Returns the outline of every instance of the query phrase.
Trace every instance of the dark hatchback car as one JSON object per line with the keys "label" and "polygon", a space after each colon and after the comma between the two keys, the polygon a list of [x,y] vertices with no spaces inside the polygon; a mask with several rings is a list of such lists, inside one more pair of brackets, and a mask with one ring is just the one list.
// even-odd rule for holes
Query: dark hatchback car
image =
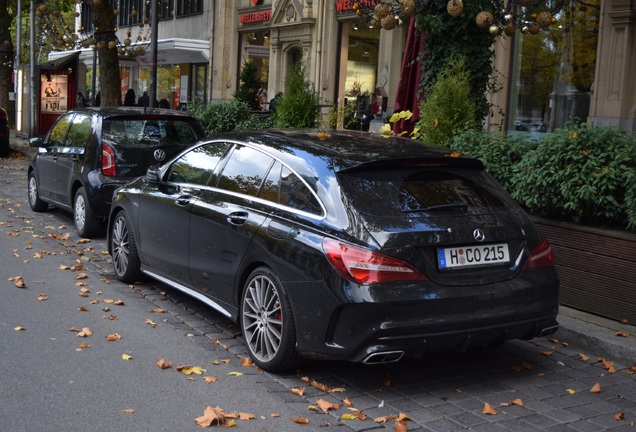
{"label": "dark hatchback car", "polygon": [[9,141],[10,135],[10,131],[8,123],[8,117],[6,112],[7,111],[0,107],[0,157],[7,157],[10,152],[10,145]]}
{"label": "dark hatchback car", "polygon": [[106,108],[89,108],[70,111],[61,116],[51,128],[44,138],[32,138],[29,146],[38,147],[28,167],[28,197],[31,208],[37,212],[45,211],[49,204],[73,212],[76,230],[81,237],[91,237],[97,234],[108,216],[113,194],[116,188],[146,173],[148,167],[168,160],[203,137],[204,133],[198,121],[186,113],[168,110],[121,107]]}
{"label": "dark hatchback car", "polygon": [[283,130],[226,134],[197,144],[163,166],[149,169],[147,175],[117,191],[109,218],[108,245],[118,279],[131,284],[143,273],[192,295],[240,324],[249,352],[257,365],[271,371],[294,368],[302,357],[384,363],[437,351],[463,351],[475,345],[499,344],[509,339],[527,339],[556,332],[559,283],[549,244],[521,208],[492,179],[478,160],[453,155],[446,150],[409,140],[359,132],[322,132],[301,130]]}

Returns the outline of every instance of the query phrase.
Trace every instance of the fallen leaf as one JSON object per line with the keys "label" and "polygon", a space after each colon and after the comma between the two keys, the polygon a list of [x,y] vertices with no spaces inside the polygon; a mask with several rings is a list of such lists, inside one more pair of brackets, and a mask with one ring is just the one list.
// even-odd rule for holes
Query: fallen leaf
{"label": "fallen leaf", "polygon": [[241,363],[242,366],[251,367],[254,365],[253,361],[248,357],[243,357]]}
{"label": "fallen leaf", "polygon": [[89,346],[90,345],[85,342],[84,342],[79,345],[79,350],[88,348]]}
{"label": "fallen leaf", "polygon": [[83,312],[88,311],[87,307],[83,306],[77,308],[79,312],[80,311]]}
{"label": "fallen leaf", "polygon": [[393,420],[397,419],[397,415],[393,414],[390,415],[384,416],[383,416],[375,418],[373,421],[377,423],[385,423],[390,420]]}
{"label": "fallen leaf", "polygon": [[89,276],[85,273],[80,273],[79,275],[74,278],[78,280],[89,278],[87,277]]}
{"label": "fallen leaf", "polygon": [[325,413],[327,413],[330,409],[333,410],[338,410],[340,407],[340,405],[333,403],[331,403],[323,399],[319,399],[316,401],[316,405]]}
{"label": "fallen leaf", "polygon": [[601,388],[600,383],[595,383],[591,389],[590,390],[591,393],[599,393],[601,392]]}
{"label": "fallen leaf", "polygon": [[311,386],[320,390],[324,391],[325,393],[329,393],[330,390],[328,386],[320,383],[314,380],[313,379],[310,383]]}
{"label": "fallen leaf", "polygon": [[217,377],[211,376],[206,376],[202,378],[208,383],[215,383],[217,381]]}
{"label": "fallen leaf", "polygon": [[40,294],[37,298],[38,301],[44,301],[48,300],[48,298],[46,294],[44,293],[40,293]]}
{"label": "fallen leaf", "polygon": [[131,408],[122,410],[122,412],[130,414],[134,413],[136,411],[133,409],[129,409]]}
{"label": "fallen leaf", "polygon": [[289,388],[290,391],[295,394],[299,396],[303,396],[303,395],[305,391],[305,387],[300,387],[298,388]]}
{"label": "fallen leaf", "polygon": [[625,332],[618,332],[617,331],[616,336],[623,337],[629,337],[630,335],[629,333]]}
{"label": "fallen leaf", "polygon": [[355,412],[351,413],[345,413],[340,416],[340,420],[362,420],[367,419],[365,415],[358,412]]}
{"label": "fallen leaf", "polygon": [[225,423],[225,419],[223,414],[223,410],[219,407],[213,408],[209,406],[204,410],[203,416],[199,417],[195,419],[196,424],[202,427],[209,427],[213,425],[221,425]]}
{"label": "fallen leaf", "polygon": [[164,309],[160,308],[156,308],[151,311],[154,313],[164,313],[165,311]]}
{"label": "fallen leaf", "polygon": [[112,304],[121,306],[125,305],[123,301],[122,300],[118,300],[116,301]]}
{"label": "fallen leaf", "polygon": [[354,405],[352,403],[346,396],[344,400],[343,398],[343,405],[350,408],[351,407]]}
{"label": "fallen leaf", "polygon": [[308,424],[310,420],[304,417],[296,417],[291,419],[293,420],[292,421],[297,424]]}
{"label": "fallen leaf", "polygon": [[22,331],[26,330],[26,328],[19,326],[17,327],[15,327],[14,330],[18,331]]}
{"label": "fallen leaf", "polygon": [[576,393],[577,392],[573,389],[566,389],[566,391],[568,394],[572,394],[571,395]]}
{"label": "fallen leaf", "polygon": [[589,359],[589,357],[582,353],[580,353],[578,354],[581,360],[584,361],[588,361]]}
{"label": "fallen leaf", "polygon": [[176,370],[186,375],[196,374],[197,375],[201,375],[207,371],[199,366],[190,367],[192,366],[180,366],[176,368]]}
{"label": "fallen leaf", "polygon": [[122,353],[122,359],[128,361],[128,360],[132,360],[133,358],[132,356],[124,353],[123,355]]}
{"label": "fallen leaf", "polygon": [[402,421],[411,420],[405,413],[400,413],[398,416],[398,421]]}
{"label": "fallen leaf", "polygon": [[484,406],[483,410],[483,414],[490,415],[497,415],[497,411],[488,403],[485,403]]}
{"label": "fallen leaf", "polygon": [[154,327],[158,326],[158,324],[154,322],[150,319],[146,319],[145,324],[146,324],[150,325]]}
{"label": "fallen leaf", "polygon": [[93,335],[89,327],[84,327],[81,332],[80,332],[76,335],[79,337],[88,337]]}
{"label": "fallen leaf", "polygon": [[238,377],[243,375],[243,373],[234,371],[230,372],[227,374],[229,375]]}
{"label": "fallen leaf", "polygon": [[624,413],[618,413],[614,415],[614,419],[618,421],[619,420],[623,420],[624,418]]}
{"label": "fallen leaf", "polygon": [[110,334],[106,336],[106,340],[109,341],[116,341],[120,339],[121,339],[121,335],[114,333],[115,334]]}
{"label": "fallen leaf", "polygon": [[554,352],[552,351],[543,351],[539,353],[542,355],[548,357],[552,356]]}
{"label": "fallen leaf", "polygon": [[253,414],[249,413],[239,413],[239,419],[242,420],[251,420],[256,418],[257,417]]}
{"label": "fallen leaf", "polygon": [[514,405],[522,407],[524,406],[522,399],[518,398],[517,398],[513,400],[512,399],[511,404]]}
{"label": "fallen leaf", "polygon": [[172,362],[170,361],[167,362],[163,359],[158,359],[160,360],[156,360],[156,364],[162,369],[167,369],[172,367]]}
{"label": "fallen leaf", "polygon": [[408,424],[403,421],[396,421],[398,422],[394,423],[394,428],[396,432],[404,432],[408,430]]}

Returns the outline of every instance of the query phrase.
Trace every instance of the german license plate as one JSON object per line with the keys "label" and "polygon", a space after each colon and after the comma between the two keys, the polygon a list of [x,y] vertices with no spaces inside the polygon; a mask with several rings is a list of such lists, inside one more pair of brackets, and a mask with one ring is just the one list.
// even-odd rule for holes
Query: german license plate
{"label": "german license plate", "polygon": [[482,266],[505,263],[510,261],[508,245],[504,244],[477,245],[446,248],[440,248],[437,250],[438,254],[438,264],[440,269],[457,269],[478,266]]}

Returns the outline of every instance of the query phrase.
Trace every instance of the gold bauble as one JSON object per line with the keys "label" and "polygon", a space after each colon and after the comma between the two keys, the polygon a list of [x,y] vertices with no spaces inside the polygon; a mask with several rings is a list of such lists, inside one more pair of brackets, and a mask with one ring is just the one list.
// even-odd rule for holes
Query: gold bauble
{"label": "gold bauble", "polygon": [[96,44],[97,49],[100,50],[104,49],[105,45],[103,41],[102,43],[101,41]]}
{"label": "gold bauble", "polygon": [[138,14],[137,10],[133,10],[130,12],[130,16],[132,17],[136,17]]}
{"label": "gold bauble", "polygon": [[447,10],[448,14],[454,17],[457,17],[462,13],[463,9],[463,4],[462,0],[449,0],[447,4]]}
{"label": "gold bauble", "polygon": [[114,9],[113,12],[114,15],[116,16],[120,15],[120,10],[118,9]]}
{"label": "gold bauble", "polygon": [[491,25],[489,28],[489,33],[494,36],[498,35],[500,33],[500,29],[499,26],[495,25]]}
{"label": "gold bauble", "polygon": [[384,3],[380,3],[376,5],[374,9],[375,15],[376,16],[381,20],[390,14],[391,10],[390,6],[388,4]]}
{"label": "gold bauble", "polygon": [[381,20],[381,27],[386,30],[391,30],[395,28],[397,24],[397,22],[396,18],[392,15],[389,15],[382,19]]}
{"label": "gold bauble", "polygon": [[124,41],[124,45],[127,46],[131,45],[131,39],[127,38]]}
{"label": "gold bauble", "polygon": [[514,24],[510,23],[505,27],[504,31],[505,35],[509,36],[513,36],[515,32],[515,28]]}
{"label": "gold bauble", "polygon": [[547,11],[543,11],[538,14],[536,20],[537,23],[540,27],[545,28],[549,26],[552,22],[553,17],[551,13]]}
{"label": "gold bauble", "polygon": [[491,13],[487,11],[482,11],[477,14],[475,20],[476,23],[479,28],[485,28],[483,29],[490,27],[494,21],[494,17],[493,17],[492,13]]}
{"label": "gold bauble", "polygon": [[535,23],[534,23],[530,25],[529,30],[528,30],[530,34],[535,35],[539,33],[540,29],[539,25],[538,25]]}
{"label": "gold bauble", "polygon": [[114,41],[110,41],[108,44],[108,48],[112,50],[116,48],[117,47],[117,43]]}
{"label": "gold bauble", "polygon": [[400,0],[400,5],[401,11],[404,16],[409,16],[413,14],[415,7],[414,0]]}
{"label": "gold bauble", "polygon": [[135,55],[144,55],[145,53],[145,52],[144,48],[140,47],[137,47],[135,50]]}
{"label": "gold bauble", "polygon": [[381,21],[374,15],[371,19],[369,24],[371,28],[376,29],[380,29],[381,27]]}

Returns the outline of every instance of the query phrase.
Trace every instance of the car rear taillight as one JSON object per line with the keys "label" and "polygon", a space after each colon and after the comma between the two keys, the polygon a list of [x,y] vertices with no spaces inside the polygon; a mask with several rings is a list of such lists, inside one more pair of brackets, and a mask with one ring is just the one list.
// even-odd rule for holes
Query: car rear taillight
{"label": "car rear taillight", "polygon": [[322,241],[323,249],[329,261],[339,274],[347,279],[359,284],[370,284],[395,281],[428,280],[421,272],[407,262],[369,250],[327,238]]}
{"label": "car rear taillight", "polygon": [[116,162],[115,153],[113,149],[109,145],[102,143],[102,166],[101,170],[103,175],[112,177],[116,176]]}
{"label": "car rear taillight", "polygon": [[553,266],[554,262],[551,247],[546,238],[544,238],[539,244],[532,252],[529,258],[524,267],[524,270],[534,269],[535,268],[547,266]]}

